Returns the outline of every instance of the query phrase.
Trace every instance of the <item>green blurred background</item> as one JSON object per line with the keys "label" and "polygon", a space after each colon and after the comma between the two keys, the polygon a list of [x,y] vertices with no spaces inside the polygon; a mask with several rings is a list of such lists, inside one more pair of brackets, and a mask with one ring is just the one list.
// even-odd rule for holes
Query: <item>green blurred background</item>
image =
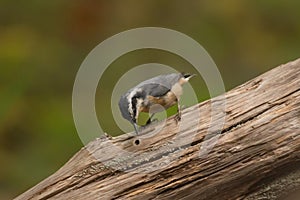
{"label": "green blurred background", "polygon": [[[138,27],[149,26],[165,27],[185,33],[200,43],[210,54],[218,66],[228,90],[282,63],[297,59],[300,51],[300,1],[291,0],[287,1],[268,0],[186,1],[175,0],[171,1],[160,0],[144,1],[131,0],[127,1],[65,0],[54,0],[48,1],[32,0],[24,1],[0,0],[0,144],[0,199],[10,199],[30,188],[57,170],[77,151],[82,147],[73,122],[71,99],[73,83],[78,69],[82,61],[93,48],[108,37],[125,30]],[[98,85],[105,84],[97,92],[97,112],[99,119],[107,132],[116,135],[121,133],[111,116],[110,110],[103,105],[110,103],[111,91],[117,79],[111,77],[118,77],[134,66],[144,63],[155,62],[167,64],[179,70],[191,67],[183,60],[171,54],[153,50],[143,50],[124,55],[114,62]],[[197,94],[199,101],[209,98],[207,91]],[[200,79],[196,79],[192,85],[203,84]]]}

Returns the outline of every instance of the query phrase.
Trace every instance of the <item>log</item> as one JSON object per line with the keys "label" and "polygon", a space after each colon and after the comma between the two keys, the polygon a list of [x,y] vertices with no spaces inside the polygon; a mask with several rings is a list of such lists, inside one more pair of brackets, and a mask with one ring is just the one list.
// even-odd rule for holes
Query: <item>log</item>
{"label": "log", "polygon": [[[137,136],[133,132],[112,138],[102,137],[90,142],[77,153],[62,167],[54,174],[16,198],[17,200],[32,199],[176,199],[249,199],[285,199],[285,195],[300,188],[300,58],[298,60],[279,66],[230,91],[225,94],[183,110],[182,121],[177,124],[173,116],[166,120],[165,124],[159,122],[150,126]],[[156,135],[150,132],[164,126]]]}

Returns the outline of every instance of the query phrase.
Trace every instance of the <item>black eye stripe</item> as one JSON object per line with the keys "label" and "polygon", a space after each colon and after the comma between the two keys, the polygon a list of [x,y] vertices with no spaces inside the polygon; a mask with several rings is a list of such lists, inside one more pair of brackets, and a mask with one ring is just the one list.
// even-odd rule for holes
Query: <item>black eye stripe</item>
{"label": "black eye stripe", "polygon": [[133,112],[133,119],[134,121],[136,116],[137,110],[136,109],[137,99],[138,98],[134,97],[131,99],[132,108]]}
{"label": "black eye stripe", "polygon": [[137,92],[131,99],[131,104],[133,113],[132,118],[133,121],[136,122],[137,108],[136,109],[137,104],[137,100],[140,99],[144,99],[145,97],[145,92],[141,91],[139,92]]}

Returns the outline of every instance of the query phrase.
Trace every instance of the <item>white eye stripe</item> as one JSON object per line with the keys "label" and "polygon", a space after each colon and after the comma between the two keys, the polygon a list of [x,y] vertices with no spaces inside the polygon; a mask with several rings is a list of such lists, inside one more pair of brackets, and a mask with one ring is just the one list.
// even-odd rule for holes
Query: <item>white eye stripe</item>
{"label": "white eye stripe", "polygon": [[143,99],[137,99],[136,108],[136,115],[134,116],[137,121],[138,119],[139,113],[139,109],[141,106],[143,102]]}
{"label": "white eye stripe", "polygon": [[132,90],[127,97],[128,105],[128,110],[132,118],[135,116],[133,116],[134,114],[132,106],[132,99],[136,93],[143,91],[140,89],[142,88],[136,88]]}

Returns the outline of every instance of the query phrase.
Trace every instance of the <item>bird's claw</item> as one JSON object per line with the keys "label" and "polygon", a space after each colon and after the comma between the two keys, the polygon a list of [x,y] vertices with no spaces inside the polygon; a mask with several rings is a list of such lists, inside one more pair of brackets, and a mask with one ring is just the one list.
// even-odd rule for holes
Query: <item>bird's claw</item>
{"label": "bird's claw", "polygon": [[144,126],[145,127],[151,124],[152,123],[158,122],[158,119],[156,117],[155,119],[151,119],[153,120],[149,119]]}
{"label": "bird's claw", "polygon": [[178,125],[179,121],[181,121],[181,113],[178,113],[175,117],[176,122]]}
{"label": "bird's claw", "polygon": [[105,131],[104,135],[101,136],[100,139],[106,139],[110,140],[114,138],[110,135],[108,135]]}
{"label": "bird's claw", "polygon": [[155,123],[158,122],[158,119],[156,118],[152,120],[151,123]]}
{"label": "bird's claw", "polygon": [[145,129],[154,122],[158,122],[158,118],[157,120],[156,118],[150,121],[148,120],[145,125],[140,126],[139,129],[141,131]]}

